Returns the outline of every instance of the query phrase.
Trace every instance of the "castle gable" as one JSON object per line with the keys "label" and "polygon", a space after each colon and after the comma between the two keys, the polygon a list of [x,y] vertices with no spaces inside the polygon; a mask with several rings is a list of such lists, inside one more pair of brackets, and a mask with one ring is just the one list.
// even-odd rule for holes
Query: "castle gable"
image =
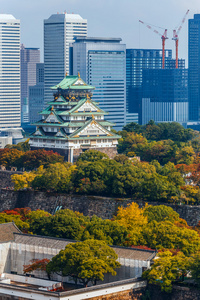
{"label": "castle gable", "polygon": [[77,137],[94,136],[112,136],[112,134],[97,122],[95,120],[91,120],[89,123],[84,126],[74,133],[72,137]]}
{"label": "castle gable", "polygon": [[72,86],[78,86],[76,85],[80,86],[85,85],[87,84],[80,78],[78,78]]}
{"label": "castle gable", "polygon": [[44,123],[62,123],[62,120],[59,118],[61,117],[59,117],[52,111],[47,117],[44,121]]}
{"label": "castle gable", "polygon": [[76,110],[79,112],[99,112],[100,110],[94,105],[89,101],[88,100]]}

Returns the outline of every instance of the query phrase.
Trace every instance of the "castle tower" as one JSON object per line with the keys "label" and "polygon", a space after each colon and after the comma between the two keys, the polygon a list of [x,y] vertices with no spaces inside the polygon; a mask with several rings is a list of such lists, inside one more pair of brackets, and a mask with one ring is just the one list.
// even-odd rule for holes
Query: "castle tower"
{"label": "castle tower", "polygon": [[98,107],[98,104],[92,100],[92,91],[94,87],[86,84],[80,77],[80,75],[76,76],[67,76],[58,84],[50,88],[55,91],[53,101],[49,102],[47,108],[40,112],[41,116],[41,120],[33,124],[36,126],[36,130],[30,137],[30,143],[31,149],[38,149],[53,150],[64,156],[66,161],[73,162],[83,152],[90,149],[97,150],[106,153],[110,158],[114,157],[117,153],[116,147],[120,136],[111,132],[111,128],[116,124],[104,120],[104,117],[107,113]]}

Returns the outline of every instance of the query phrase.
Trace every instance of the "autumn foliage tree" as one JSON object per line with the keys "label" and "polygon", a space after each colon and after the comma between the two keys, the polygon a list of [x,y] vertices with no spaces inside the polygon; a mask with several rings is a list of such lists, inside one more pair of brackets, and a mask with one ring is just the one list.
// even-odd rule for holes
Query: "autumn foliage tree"
{"label": "autumn foliage tree", "polygon": [[34,272],[32,271],[38,270],[45,271],[46,273],[46,268],[48,263],[49,263],[50,260],[46,258],[42,259],[33,259],[29,262],[32,262],[28,265],[23,265],[23,270],[24,274]]}

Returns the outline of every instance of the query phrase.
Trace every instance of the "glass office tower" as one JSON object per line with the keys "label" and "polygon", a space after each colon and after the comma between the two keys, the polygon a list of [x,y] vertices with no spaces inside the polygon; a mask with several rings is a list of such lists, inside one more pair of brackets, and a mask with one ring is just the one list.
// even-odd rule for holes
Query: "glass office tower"
{"label": "glass office tower", "polygon": [[12,15],[4,14],[0,14],[0,129],[5,128],[15,128],[21,126],[21,119],[20,96],[20,20],[15,19]]}
{"label": "glass office tower", "polygon": [[50,87],[55,85],[62,80],[66,73],[70,74],[69,73],[69,45],[74,41],[74,37],[79,36],[87,37],[87,20],[83,19],[80,15],[74,14],[55,14],[51,15],[48,19],[44,20],[44,81],[45,85],[44,96],[45,103],[51,100],[52,94]]}
{"label": "glass office tower", "polygon": [[142,90],[141,115],[140,124],[147,124],[150,120],[154,120],[156,122],[173,122],[186,123],[188,120],[188,69],[147,69],[143,70],[142,85]]}
{"label": "glass office tower", "polygon": [[21,110],[22,114],[21,119],[22,123],[28,123],[29,121],[29,94],[28,96],[30,86],[34,86],[36,83],[36,64],[40,62],[40,52],[39,48],[26,48],[22,43],[21,48],[21,78]]}
{"label": "glass office tower", "polygon": [[[138,114],[140,110],[141,97],[142,75],[143,70],[148,69],[162,69],[162,50],[158,49],[127,49],[126,52],[126,94],[127,112],[130,114]],[[165,69],[171,69],[175,68],[175,61],[172,57],[172,50],[165,50]],[[185,59],[179,59],[178,64],[179,68],[184,69],[185,67]]]}
{"label": "glass office tower", "polygon": [[195,14],[193,19],[189,19],[188,44],[188,54],[189,84],[189,119],[193,121],[196,121],[200,120],[200,14]]}
{"label": "glass office tower", "polygon": [[119,38],[81,38],[77,37],[73,46],[73,74],[75,75],[80,71],[81,78],[91,85],[96,87],[93,93],[93,100],[99,102],[99,107],[108,112],[107,120],[116,124],[114,128],[120,131],[126,122],[126,45],[120,43],[121,39]]}

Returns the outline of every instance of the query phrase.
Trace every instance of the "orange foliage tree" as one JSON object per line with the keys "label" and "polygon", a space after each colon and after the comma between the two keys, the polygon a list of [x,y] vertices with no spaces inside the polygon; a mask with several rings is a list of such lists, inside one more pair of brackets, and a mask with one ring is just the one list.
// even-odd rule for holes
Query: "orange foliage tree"
{"label": "orange foliage tree", "polygon": [[28,265],[23,265],[23,270],[24,274],[27,273],[34,272],[32,271],[39,270],[46,271],[46,267],[50,260],[46,258],[42,259],[33,259],[29,262],[32,262]]}

